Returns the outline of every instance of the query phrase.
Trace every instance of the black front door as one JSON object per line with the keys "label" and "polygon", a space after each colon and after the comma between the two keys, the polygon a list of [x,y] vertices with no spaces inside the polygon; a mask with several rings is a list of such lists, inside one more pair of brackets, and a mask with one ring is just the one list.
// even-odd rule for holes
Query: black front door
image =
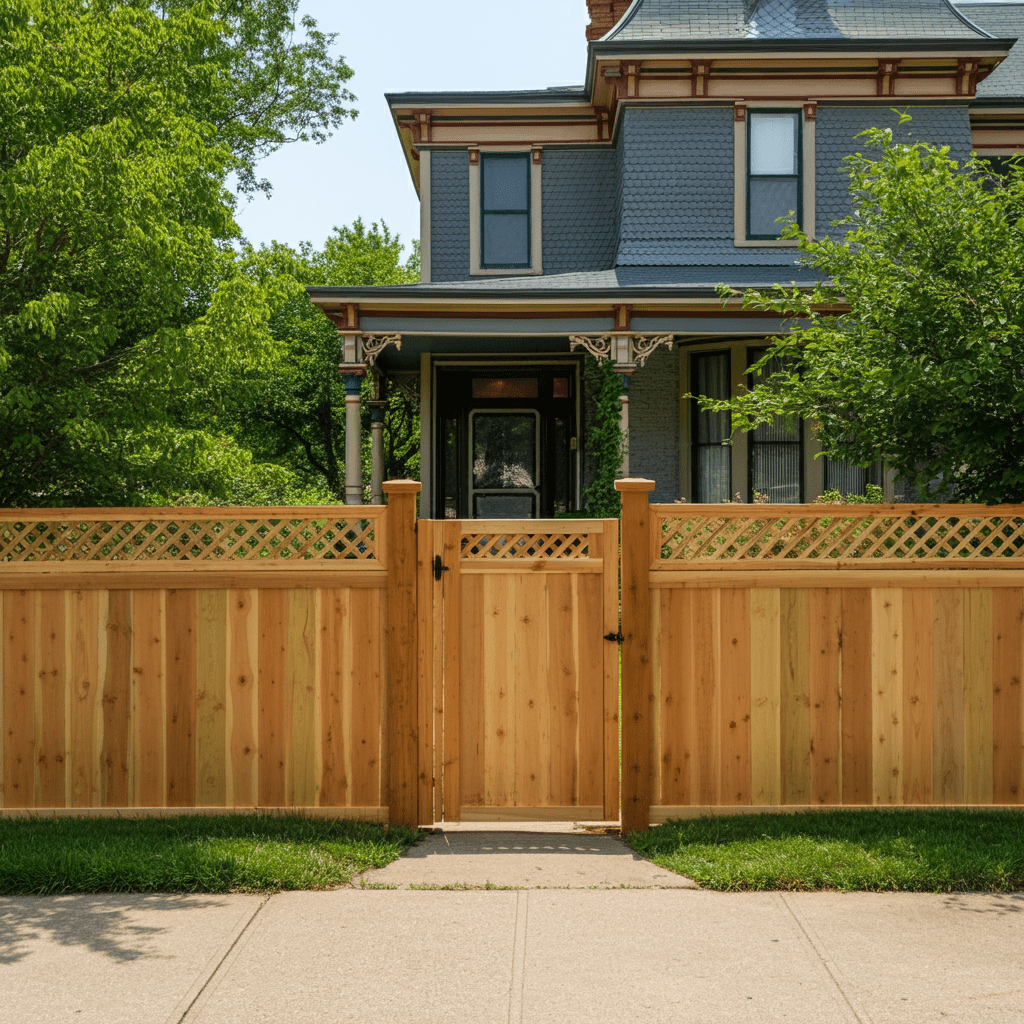
{"label": "black front door", "polygon": [[540,366],[441,369],[437,371],[437,414],[436,433],[437,501],[434,515],[439,518],[545,518],[576,509],[576,483],[577,365],[546,365]]}

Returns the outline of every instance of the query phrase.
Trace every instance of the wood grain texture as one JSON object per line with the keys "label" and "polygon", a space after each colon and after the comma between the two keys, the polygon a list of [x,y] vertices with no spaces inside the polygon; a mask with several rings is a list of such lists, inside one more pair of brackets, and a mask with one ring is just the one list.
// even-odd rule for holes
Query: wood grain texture
{"label": "wood grain texture", "polygon": [[988,589],[977,589],[966,593],[964,611],[964,784],[965,801],[974,804],[991,803],[993,798],[993,591]]}
{"label": "wood grain texture", "polygon": [[350,801],[350,781],[352,773],[352,694],[351,645],[348,641],[351,617],[350,590],[330,589],[323,592],[320,631],[322,765],[320,806],[346,806]]}
{"label": "wood grain texture", "polygon": [[290,596],[288,616],[287,680],[291,735],[285,740],[290,748],[287,803],[291,806],[302,807],[317,806],[319,802],[320,780],[320,767],[317,705],[320,697],[317,673],[317,622],[319,611],[318,590],[294,590]]}
{"label": "wood grain texture", "polygon": [[101,805],[108,807],[120,807],[129,805],[129,746],[132,656],[132,634],[130,616],[130,593],[126,591],[110,592],[105,625],[106,653],[102,700],[102,742],[100,755],[101,775]]}
{"label": "wood grain texture", "polygon": [[933,638],[934,619],[933,592],[927,589],[907,589],[903,590],[903,742],[904,750],[903,803],[908,804],[926,804],[932,800],[933,774],[932,770],[934,706],[932,698],[934,687]]}
{"label": "wood grain texture", "polygon": [[[785,804],[805,804],[810,802],[811,779],[810,666],[810,599],[808,590],[780,590],[780,654],[781,676],[780,728],[781,780],[781,802]],[[705,804],[713,801],[701,800]]]}
{"label": "wood grain texture", "polygon": [[201,591],[198,596],[197,650],[196,801],[199,806],[224,806],[227,801],[227,779],[228,721],[227,710],[228,668],[227,664],[228,630],[227,612],[228,592],[224,590]]}
{"label": "wood grain texture", "polygon": [[809,591],[809,680],[810,770],[809,803],[822,805],[839,803],[841,786],[841,674],[842,593],[838,589],[826,588]]}
{"label": "wood grain texture", "polygon": [[417,704],[418,736],[417,801],[419,812],[418,825],[431,826],[436,821],[433,759],[434,741],[434,661],[433,654],[434,632],[434,586],[432,567],[435,523],[421,519],[417,525],[417,663],[418,677]]}
{"label": "wood grain texture", "polygon": [[[481,727],[483,731],[482,797],[477,804],[514,807],[517,801],[515,771],[517,745],[515,656],[513,626],[515,619],[515,577],[507,575],[480,576],[480,598],[482,602],[479,643],[463,633],[463,649],[469,652],[467,666],[484,665],[484,652],[488,652],[486,678],[481,672],[483,716]],[[474,802],[463,794],[463,807]],[[463,595],[467,593],[468,578],[463,587]]]}
{"label": "wood grain texture", "polygon": [[195,745],[196,725],[198,604],[196,591],[171,590],[166,595],[167,656],[166,674],[167,684],[166,745],[166,806],[189,807],[196,803],[196,774]]}
{"label": "wood grain texture", "polygon": [[460,611],[460,700],[459,711],[460,759],[460,789],[462,806],[485,805],[485,750],[491,738],[489,724],[485,724],[485,706],[492,688],[496,662],[509,650],[509,640],[507,636],[492,647],[484,644],[485,585],[492,581],[484,576],[461,576]]}
{"label": "wood grain texture", "polygon": [[[69,683],[70,694],[69,715],[70,802],[72,807],[91,807],[100,805],[99,752],[102,702],[100,645],[99,641],[101,607],[105,615],[106,594],[94,591],[75,591],[69,595],[67,607]],[[156,805],[164,803],[162,794]]]}
{"label": "wood grain texture", "polygon": [[901,592],[887,588],[871,591],[873,635],[871,668],[872,690],[873,761],[872,768],[874,803],[887,805],[900,804],[903,798],[903,651],[903,609]]}
{"label": "wood grain texture", "polygon": [[228,590],[228,633],[227,742],[228,746],[226,798],[230,806],[255,806],[258,801],[258,776],[259,698],[258,694],[260,626],[259,621],[260,592],[246,589]]}
{"label": "wood grain texture", "polygon": [[751,797],[751,664],[750,591],[737,589],[723,589],[720,593],[721,621],[720,647],[721,681],[721,772],[720,791],[722,804],[749,804]]}
{"label": "wood grain texture", "polygon": [[165,722],[166,700],[165,659],[166,641],[165,606],[166,592],[141,589],[132,593],[132,756],[132,806],[163,807],[166,800],[165,763],[166,727]]}
{"label": "wood grain texture", "polygon": [[933,668],[933,800],[938,803],[964,803],[964,592],[945,588],[933,592],[933,639],[932,646]]}
{"label": "wood grain texture", "polygon": [[289,593],[285,591],[272,590],[261,592],[259,605],[258,704],[258,804],[262,806],[288,806],[288,765],[291,728],[288,674],[288,617]]}
{"label": "wood grain texture", "polygon": [[660,602],[659,635],[656,658],[659,681],[657,692],[659,739],[657,746],[658,761],[654,773],[658,781],[653,794],[660,803],[685,804],[695,802],[691,778],[692,742],[692,690],[693,668],[692,609],[693,593],[674,589],[662,593]]}
{"label": "wood grain texture", "polygon": [[38,661],[36,691],[36,718],[39,743],[36,753],[36,769],[34,805],[38,807],[64,807],[66,803],[66,765],[67,755],[66,732],[67,677],[66,660],[66,598],[62,591],[39,592],[38,621]]}
{"label": "wood grain texture", "polygon": [[758,590],[750,593],[751,675],[751,799],[756,804],[773,805],[782,803],[780,718],[781,712],[781,648],[780,633],[781,611],[779,590]]}
{"label": "wood grain texture", "polygon": [[1024,590],[999,590],[993,592],[993,800],[995,804],[1024,804],[1024,699],[1022,695],[1022,680],[1024,676]]}
{"label": "wood grain texture", "polygon": [[461,706],[461,653],[462,649],[461,628],[461,524],[452,520],[441,523],[442,539],[442,560],[448,571],[443,573],[443,653],[442,657],[444,721],[443,726],[442,778],[444,821],[459,821],[462,803],[461,794],[460,722]]}
{"label": "wood grain texture", "polygon": [[614,644],[604,640],[603,579],[587,575],[572,576],[573,589],[572,622],[573,627],[572,640],[578,683],[575,698],[579,707],[573,727],[576,733],[574,737],[577,782],[573,802],[580,805],[603,805],[605,796],[604,756],[605,752],[604,721],[605,680],[604,676],[605,648],[614,648]]}
{"label": "wood grain texture", "polygon": [[873,805],[873,736],[872,725],[873,703],[872,669],[873,619],[872,591],[844,588],[842,592],[841,672],[842,700],[842,803],[848,805]]}
{"label": "wood grain texture", "polygon": [[29,591],[9,591],[4,594],[4,689],[3,698],[5,806],[9,808],[24,808],[33,806],[35,792],[34,771],[36,753],[35,702],[37,620],[36,593]]}
{"label": "wood grain texture", "polygon": [[[613,821],[619,817],[620,801],[620,704],[621,687],[620,654],[618,645],[602,639],[602,649],[604,684],[603,720],[604,724],[603,756],[604,772],[604,819]],[[619,632],[619,532],[617,520],[605,520],[601,543],[602,564],[603,617],[602,637]]]}

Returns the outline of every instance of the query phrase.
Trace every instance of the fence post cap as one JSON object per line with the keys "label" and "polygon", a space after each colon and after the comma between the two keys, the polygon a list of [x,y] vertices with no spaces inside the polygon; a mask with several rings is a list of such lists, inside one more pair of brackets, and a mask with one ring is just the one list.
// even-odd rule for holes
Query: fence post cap
{"label": "fence post cap", "polygon": [[655,488],[656,482],[652,480],[641,478],[626,478],[617,480],[614,484],[616,490],[620,492],[650,492]]}
{"label": "fence post cap", "polygon": [[383,491],[388,494],[418,494],[422,488],[421,482],[413,480],[403,479],[401,480],[390,480],[383,483]]}

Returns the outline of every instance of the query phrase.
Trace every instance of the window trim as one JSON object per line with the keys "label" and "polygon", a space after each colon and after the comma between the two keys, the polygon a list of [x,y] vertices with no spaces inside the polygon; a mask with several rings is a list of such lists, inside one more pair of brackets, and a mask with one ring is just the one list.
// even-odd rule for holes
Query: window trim
{"label": "window trim", "polygon": [[[519,152],[491,152],[480,154],[480,219],[481,241],[481,268],[491,270],[517,270],[530,269],[532,265],[532,244],[531,234],[532,218],[530,158],[528,154]],[[489,214],[525,216],[526,228],[526,259],[519,263],[485,263],[484,243],[486,219]],[[526,210],[490,209],[487,206],[486,176],[483,172],[485,161],[514,161],[522,165],[525,171]]]}
{"label": "window trim", "polygon": [[[755,235],[751,233],[750,226],[751,207],[750,202],[752,173],[751,168],[752,147],[750,141],[753,116],[759,114],[780,114],[789,115],[796,124],[796,134],[795,153],[797,166],[796,171],[796,193],[797,207],[795,212],[797,223],[803,223],[803,155],[802,151],[803,129],[803,119],[799,111],[779,108],[766,108],[749,111],[746,119],[747,131],[745,178],[746,191],[745,198],[745,238],[749,241],[778,241],[778,235]],[[791,179],[794,175],[778,175],[773,177]]]}
{"label": "window trim", "polygon": [[[487,276],[504,277],[539,275],[543,273],[542,252],[542,151],[540,146],[505,146],[488,148],[469,147],[470,251],[470,275],[475,276]],[[492,154],[523,154],[533,154],[530,160],[529,205],[529,226],[530,265],[525,267],[488,267],[482,264],[482,186],[481,163],[484,156]]]}
{"label": "window trim", "polygon": [[768,238],[750,238],[747,234],[747,221],[749,178],[748,170],[749,162],[748,154],[749,112],[774,112],[799,113],[800,141],[799,148],[800,164],[798,192],[801,208],[798,212],[798,218],[808,238],[813,240],[815,236],[815,149],[816,101],[810,101],[799,105],[780,105],[776,102],[764,101],[742,101],[734,104],[734,246],[739,247],[780,247],[795,248],[798,244],[796,240]]}

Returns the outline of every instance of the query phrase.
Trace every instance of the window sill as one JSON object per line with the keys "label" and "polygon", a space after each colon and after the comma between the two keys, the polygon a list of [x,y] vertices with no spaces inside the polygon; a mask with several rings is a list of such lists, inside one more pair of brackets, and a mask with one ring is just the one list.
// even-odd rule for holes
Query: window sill
{"label": "window sill", "polygon": [[499,268],[493,269],[475,268],[470,270],[470,276],[508,277],[517,276],[541,276],[544,272],[539,268]]}
{"label": "window sill", "polygon": [[767,247],[792,248],[797,248],[799,244],[797,240],[768,239],[760,240],[734,239],[734,246],[742,248]]}

